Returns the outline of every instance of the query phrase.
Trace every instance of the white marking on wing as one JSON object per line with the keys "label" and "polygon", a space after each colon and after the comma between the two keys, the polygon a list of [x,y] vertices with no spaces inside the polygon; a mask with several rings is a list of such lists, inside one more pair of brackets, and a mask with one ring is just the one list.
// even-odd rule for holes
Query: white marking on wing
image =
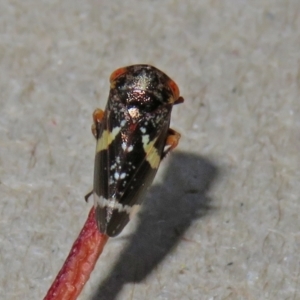
{"label": "white marking on wing", "polygon": [[100,197],[95,193],[93,193],[94,197],[94,202],[95,206],[101,206],[99,207],[104,208],[106,207],[111,209],[115,209],[119,211],[120,212],[125,212],[128,214],[130,214],[138,208],[136,207],[140,207],[139,203],[132,206],[120,204],[116,199],[113,198],[108,200],[101,196]]}

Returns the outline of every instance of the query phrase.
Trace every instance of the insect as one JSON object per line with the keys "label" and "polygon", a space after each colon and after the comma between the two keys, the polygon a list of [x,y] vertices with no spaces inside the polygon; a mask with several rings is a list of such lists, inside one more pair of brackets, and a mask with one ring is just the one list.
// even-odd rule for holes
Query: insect
{"label": "insect", "polygon": [[86,196],[86,200],[93,193],[97,225],[100,232],[112,237],[118,235],[127,224],[135,207],[141,204],[143,194],[152,182],[162,159],[173,149],[177,146],[181,135],[169,127],[172,108],[174,104],[181,104],[184,100],[179,94],[179,90],[175,82],[162,72],[153,66],[140,64],[117,69],[110,77],[110,91],[105,111],[97,108],[93,114],[92,132],[96,139],[96,148],[93,191]]}

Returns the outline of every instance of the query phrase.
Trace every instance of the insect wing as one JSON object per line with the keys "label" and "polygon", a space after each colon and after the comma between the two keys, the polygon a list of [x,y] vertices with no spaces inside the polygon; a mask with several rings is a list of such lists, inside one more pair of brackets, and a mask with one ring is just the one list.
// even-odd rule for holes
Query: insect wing
{"label": "insect wing", "polygon": [[170,112],[165,108],[158,127],[154,128],[148,127],[142,122],[135,124],[131,122],[127,110],[121,107],[117,109],[108,107],[103,120],[98,129],[99,135],[97,145],[97,151],[95,165],[94,190],[94,196],[96,208],[96,217],[99,230],[111,236],[118,235],[128,222],[131,213],[137,205],[141,203],[143,194],[152,182],[155,175],[161,159],[169,126]]}

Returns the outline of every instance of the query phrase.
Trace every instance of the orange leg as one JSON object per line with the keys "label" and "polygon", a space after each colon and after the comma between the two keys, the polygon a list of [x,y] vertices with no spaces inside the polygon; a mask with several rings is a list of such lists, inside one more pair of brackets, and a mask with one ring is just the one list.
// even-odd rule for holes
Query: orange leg
{"label": "orange leg", "polygon": [[92,134],[97,138],[97,125],[100,124],[103,119],[104,115],[104,111],[100,109],[96,109],[93,113],[93,123],[91,127]]}
{"label": "orange leg", "polygon": [[166,147],[164,151],[163,156],[164,157],[171,151],[175,148],[176,148],[179,142],[181,136],[180,133],[179,133],[174,130],[170,128],[169,127],[168,134],[166,142]]}

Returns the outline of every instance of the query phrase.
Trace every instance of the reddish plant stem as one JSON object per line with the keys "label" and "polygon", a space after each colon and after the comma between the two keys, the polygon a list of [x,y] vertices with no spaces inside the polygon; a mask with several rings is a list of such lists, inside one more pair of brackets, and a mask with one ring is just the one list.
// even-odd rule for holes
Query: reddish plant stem
{"label": "reddish plant stem", "polygon": [[74,243],[66,260],[44,299],[45,300],[75,300],[81,292],[91,273],[108,239],[108,236],[100,233],[95,222],[95,212],[94,207],[90,211],[89,215],[78,237]]}

